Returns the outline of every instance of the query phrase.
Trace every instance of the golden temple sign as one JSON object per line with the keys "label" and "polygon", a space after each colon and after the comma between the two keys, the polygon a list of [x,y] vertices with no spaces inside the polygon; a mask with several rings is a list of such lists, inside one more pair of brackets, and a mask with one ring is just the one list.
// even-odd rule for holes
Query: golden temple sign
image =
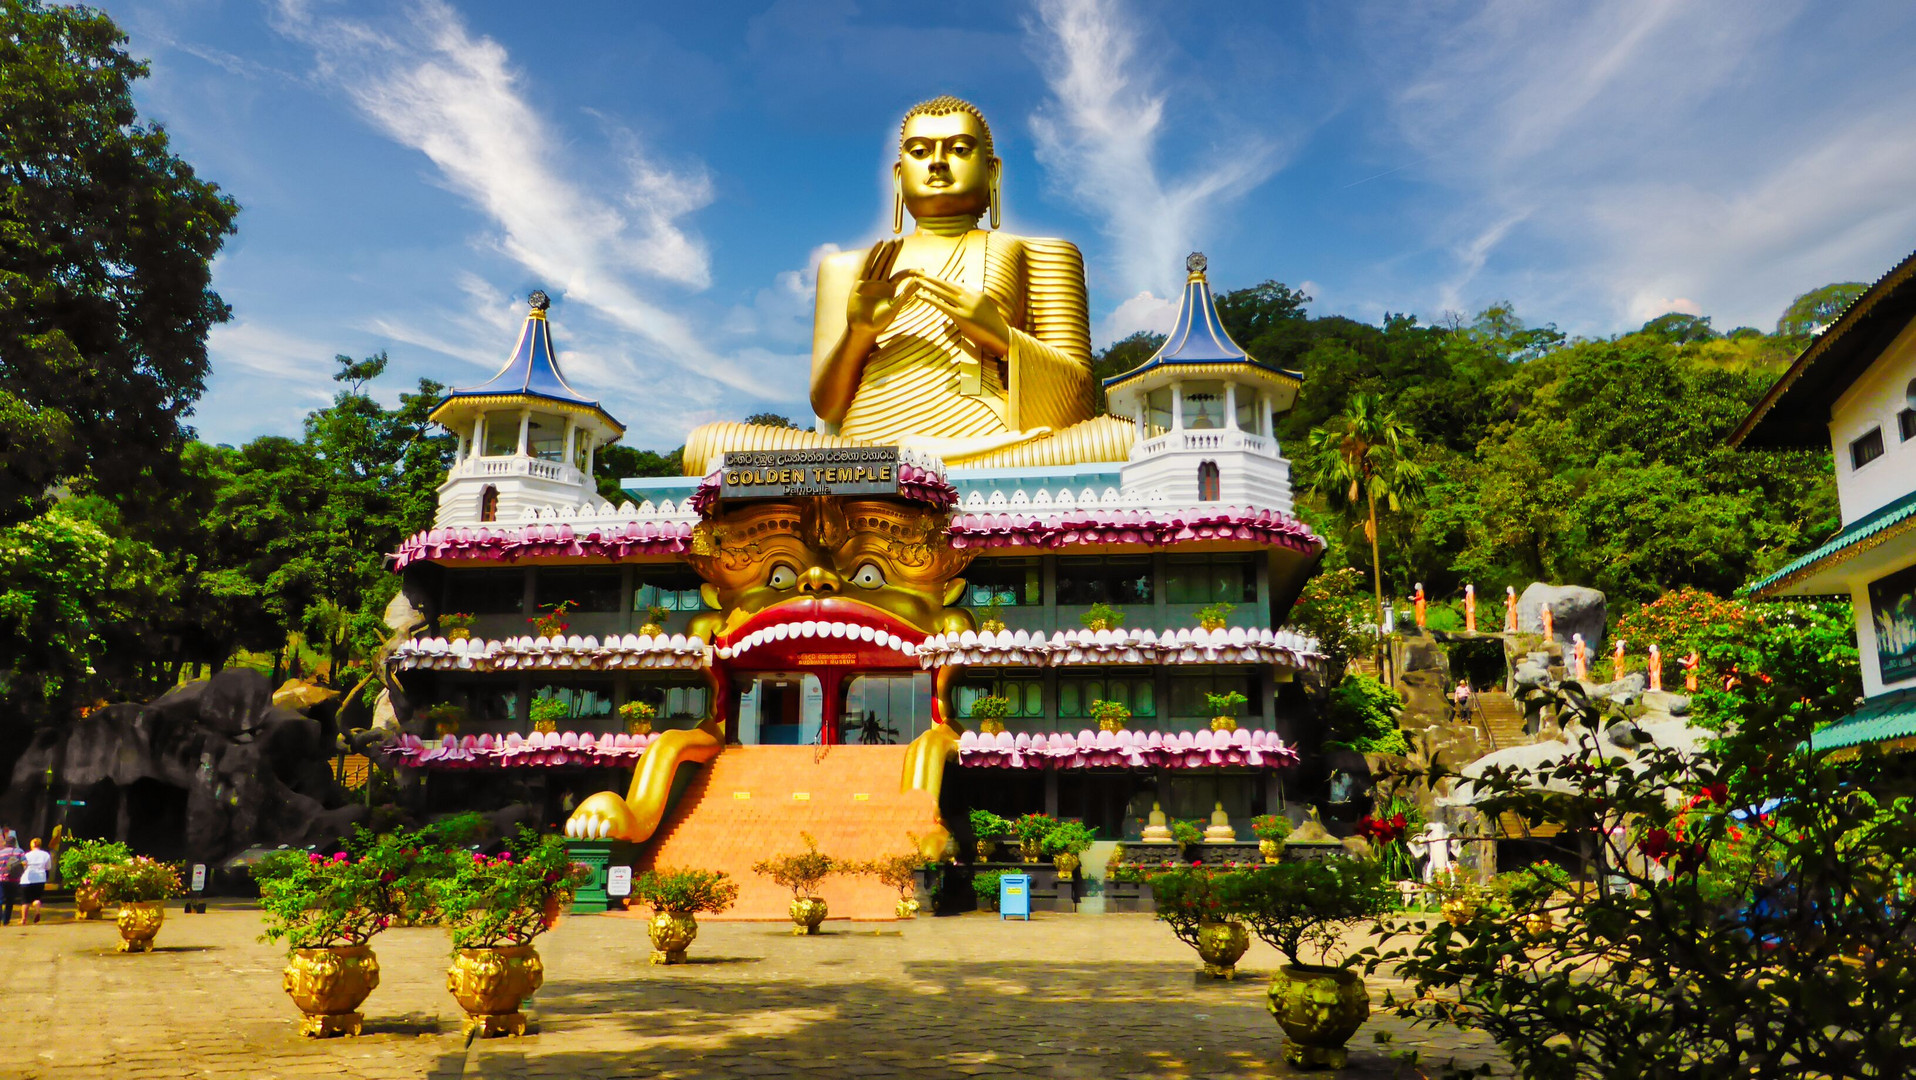
{"label": "golden temple sign", "polygon": [[869,447],[851,446],[765,451],[736,451],[725,453],[721,470],[720,498],[738,499],[825,495],[892,495],[898,493],[898,446]]}

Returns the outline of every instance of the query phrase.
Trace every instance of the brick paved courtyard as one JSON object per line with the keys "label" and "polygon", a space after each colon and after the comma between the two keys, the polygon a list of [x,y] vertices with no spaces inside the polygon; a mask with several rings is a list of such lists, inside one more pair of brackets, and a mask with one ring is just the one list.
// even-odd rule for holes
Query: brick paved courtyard
{"label": "brick paved courtyard", "polygon": [[[823,937],[800,940],[773,923],[714,923],[703,926],[687,967],[653,968],[641,919],[577,915],[540,940],[549,981],[529,1008],[537,1034],[465,1045],[456,1006],[445,988],[447,937],[435,929],[394,929],[376,939],[383,981],[365,1005],[366,1036],[317,1042],[296,1035],[294,1008],[280,987],[281,952],[258,942],[259,914],[236,903],[201,916],[170,909],[154,955],[119,956],[113,924],[66,921],[0,929],[0,1008],[8,1033],[0,1077],[152,1079],[156,1078],[753,1077],[1228,1077],[1283,1075],[1281,1032],[1262,1007],[1264,987],[1278,955],[1255,940],[1237,983],[1196,982],[1197,957],[1148,915],[1055,915],[1019,925],[977,915],[870,925],[830,922]],[[1500,1060],[1483,1039],[1413,1030],[1394,1018],[1376,1014],[1353,1041],[1351,1077],[1408,1076],[1372,1040],[1372,1031],[1390,1031],[1395,1047],[1420,1047],[1427,1062]],[[1370,979],[1374,1002],[1391,983]]]}

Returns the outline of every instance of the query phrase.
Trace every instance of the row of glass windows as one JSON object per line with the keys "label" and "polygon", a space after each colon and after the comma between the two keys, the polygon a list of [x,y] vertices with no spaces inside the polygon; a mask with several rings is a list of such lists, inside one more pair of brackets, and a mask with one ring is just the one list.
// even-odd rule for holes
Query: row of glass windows
{"label": "row of glass windows", "polygon": [[[1128,707],[1135,719],[1159,718],[1156,678],[1146,675],[1117,675],[1109,676],[1060,676],[1057,680],[1056,716],[1061,720],[1089,719],[1094,701],[1113,701]],[[955,706],[961,716],[971,717],[974,703],[981,697],[998,696],[1008,698],[1012,706],[1008,719],[1043,719],[1047,717],[1042,680],[1031,675],[969,676],[955,688]],[[1205,694],[1239,692],[1255,703],[1257,691],[1255,677],[1242,672],[1212,675],[1179,675],[1168,678],[1168,717],[1204,718],[1212,715]]]}
{"label": "row of glass windows", "polygon": [[[527,422],[527,449],[530,456],[549,461],[564,461],[566,418],[559,414],[532,412]],[[492,457],[514,456],[518,453],[520,417],[516,411],[500,411],[486,414],[483,423],[481,449],[483,456]],[[587,431],[581,430],[575,433],[572,465],[583,470],[587,454],[586,447]]]}
{"label": "row of glass windows", "polygon": [[[620,611],[621,571],[617,568],[565,568],[540,568],[536,579],[534,603],[541,610],[570,600],[572,612],[603,613]],[[524,598],[525,569],[460,569],[447,572],[444,597],[445,609],[478,615],[521,613]],[[655,605],[672,612],[701,611],[700,580],[690,568],[678,567],[636,567],[632,609],[640,613]]]}
{"label": "row of glass windows", "polygon": [[[1227,399],[1224,385],[1220,382],[1191,382],[1182,386],[1183,427],[1190,429],[1217,429],[1225,427]],[[1155,429],[1170,429],[1173,425],[1173,395],[1170,387],[1163,387],[1146,394],[1146,423]],[[1258,390],[1240,386],[1236,392],[1235,411],[1236,426],[1240,431],[1260,433]]]}
{"label": "row of glass windows", "polygon": [[[466,708],[469,719],[486,723],[517,724],[517,690],[494,683],[470,683],[448,687],[445,699]],[[643,684],[630,687],[628,700],[644,701],[653,705],[661,719],[702,719],[708,714],[709,694],[705,686],[697,684],[675,685]],[[582,720],[608,720],[614,717],[613,688],[610,682],[534,685],[533,700],[557,699],[565,703],[572,718]]]}

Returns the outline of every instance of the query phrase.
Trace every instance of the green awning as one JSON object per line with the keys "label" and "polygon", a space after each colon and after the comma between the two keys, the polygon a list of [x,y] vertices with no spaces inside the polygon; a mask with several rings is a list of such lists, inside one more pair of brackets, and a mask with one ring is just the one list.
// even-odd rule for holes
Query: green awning
{"label": "green awning", "polygon": [[1845,558],[1860,554],[1908,528],[1916,528],[1916,491],[1912,491],[1850,524],[1824,544],[1772,574],[1754,583],[1750,588],[1751,596],[1758,596],[1802,579],[1840,555]]}
{"label": "green awning", "polygon": [[1809,741],[1812,751],[1824,751],[1873,743],[1879,743],[1916,738],[1916,689],[1893,692],[1869,699],[1855,713],[1813,734]]}

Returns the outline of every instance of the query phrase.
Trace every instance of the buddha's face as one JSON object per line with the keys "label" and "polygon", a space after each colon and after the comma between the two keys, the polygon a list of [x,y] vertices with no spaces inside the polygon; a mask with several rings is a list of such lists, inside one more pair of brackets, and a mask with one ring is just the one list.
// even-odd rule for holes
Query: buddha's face
{"label": "buddha's face", "polygon": [[906,206],[914,217],[982,214],[989,204],[991,179],[1000,161],[986,153],[984,131],[979,121],[967,112],[957,111],[943,115],[919,115],[911,117],[904,126],[897,169]]}

